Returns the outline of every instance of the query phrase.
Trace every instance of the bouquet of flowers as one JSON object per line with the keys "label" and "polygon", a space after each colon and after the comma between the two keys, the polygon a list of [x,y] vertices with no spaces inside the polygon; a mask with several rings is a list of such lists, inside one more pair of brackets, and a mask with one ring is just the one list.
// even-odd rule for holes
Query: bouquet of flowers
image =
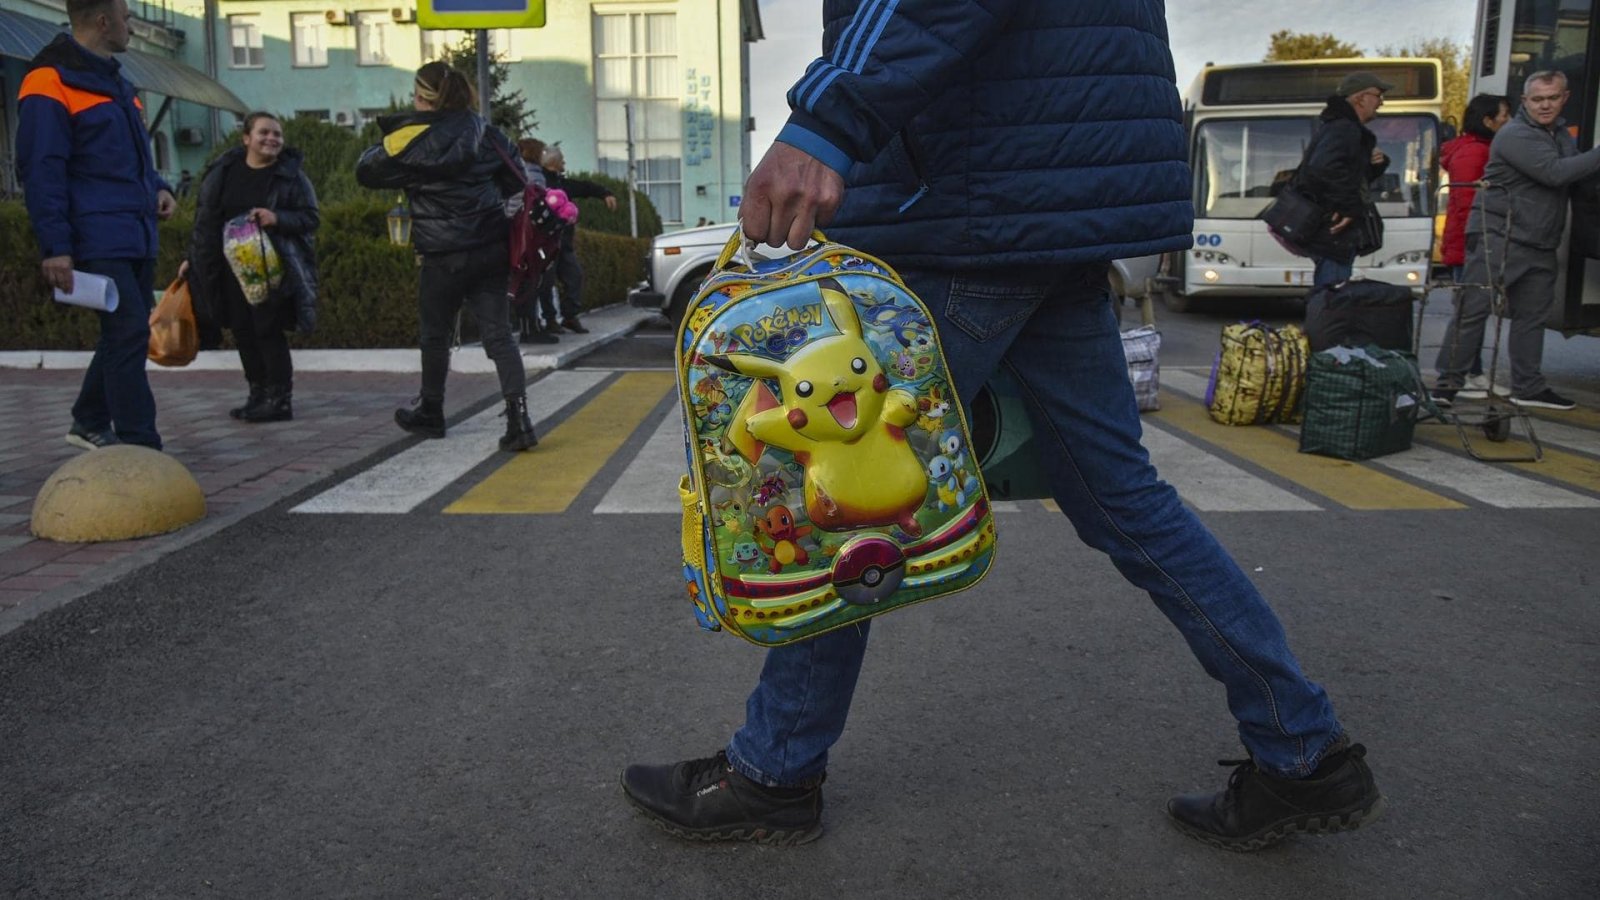
{"label": "bouquet of flowers", "polygon": [[223,234],[223,251],[248,303],[258,305],[266,301],[282,281],[283,267],[277,251],[261,226],[247,214],[233,218],[225,224]]}

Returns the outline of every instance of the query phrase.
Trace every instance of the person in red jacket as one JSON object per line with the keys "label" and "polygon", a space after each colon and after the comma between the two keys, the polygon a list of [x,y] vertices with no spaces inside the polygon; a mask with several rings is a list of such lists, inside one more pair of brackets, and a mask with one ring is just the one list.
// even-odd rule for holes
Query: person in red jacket
{"label": "person in red jacket", "polygon": [[[1481,180],[1489,155],[1490,144],[1494,135],[1510,117],[1512,109],[1504,96],[1480,93],[1469,101],[1463,117],[1463,134],[1441,146],[1440,163],[1451,185],[1441,246],[1441,263],[1452,268],[1453,280],[1459,283],[1463,277],[1466,254],[1466,226],[1477,192],[1475,188],[1459,186]],[[1480,348],[1461,395],[1465,399],[1485,399],[1490,386],[1484,375]]]}

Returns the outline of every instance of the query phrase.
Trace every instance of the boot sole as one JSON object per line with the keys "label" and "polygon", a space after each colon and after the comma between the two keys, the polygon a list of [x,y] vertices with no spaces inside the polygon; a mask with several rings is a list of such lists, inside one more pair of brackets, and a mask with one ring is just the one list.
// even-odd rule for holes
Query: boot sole
{"label": "boot sole", "polygon": [[777,829],[751,824],[731,825],[719,828],[689,828],[669,821],[640,803],[629,793],[624,784],[623,793],[628,802],[660,830],[680,839],[707,843],[746,842],[772,846],[797,846],[812,842],[822,836],[824,828],[820,821],[805,830],[788,829]]}
{"label": "boot sole", "polygon": [[1255,852],[1275,845],[1295,834],[1321,835],[1356,830],[1379,819],[1387,806],[1384,799],[1380,794],[1372,803],[1334,812],[1293,817],[1272,824],[1252,834],[1235,838],[1229,838],[1196,828],[1172,815],[1169,808],[1168,818],[1180,832],[1209,845],[1235,852]]}

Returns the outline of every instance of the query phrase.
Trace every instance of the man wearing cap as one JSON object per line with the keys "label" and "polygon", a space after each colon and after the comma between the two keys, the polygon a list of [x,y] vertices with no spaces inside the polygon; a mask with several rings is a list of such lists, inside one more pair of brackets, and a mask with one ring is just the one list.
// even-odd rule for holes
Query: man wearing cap
{"label": "man wearing cap", "polygon": [[1345,76],[1319,116],[1321,122],[1297,175],[1296,186],[1330,215],[1326,227],[1303,244],[1315,263],[1314,287],[1338,284],[1350,278],[1355,257],[1375,252],[1382,244],[1382,224],[1371,198],[1370,184],[1386,170],[1389,160],[1377,147],[1376,135],[1366,127],[1383,103],[1383,95],[1394,86],[1366,71]]}

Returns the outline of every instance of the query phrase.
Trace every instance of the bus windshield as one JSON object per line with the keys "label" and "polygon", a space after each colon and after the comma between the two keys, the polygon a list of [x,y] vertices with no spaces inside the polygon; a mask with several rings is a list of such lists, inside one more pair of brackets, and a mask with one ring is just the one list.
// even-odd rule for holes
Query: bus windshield
{"label": "bus windshield", "polygon": [[[1298,166],[1318,120],[1301,115],[1269,118],[1218,119],[1202,122],[1197,129],[1194,157],[1196,214],[1201,218],[1254,219],[1271,200],[1274,185],[1289,178]],[[1430,115],[1379,116],[1367,126],[1378,136],[1378,146],[1391,159],[1387,171],[1373,184],[1373,198],[1381,215],[1388,219],[1433,216],[1437,144],[1437,121]]]}

